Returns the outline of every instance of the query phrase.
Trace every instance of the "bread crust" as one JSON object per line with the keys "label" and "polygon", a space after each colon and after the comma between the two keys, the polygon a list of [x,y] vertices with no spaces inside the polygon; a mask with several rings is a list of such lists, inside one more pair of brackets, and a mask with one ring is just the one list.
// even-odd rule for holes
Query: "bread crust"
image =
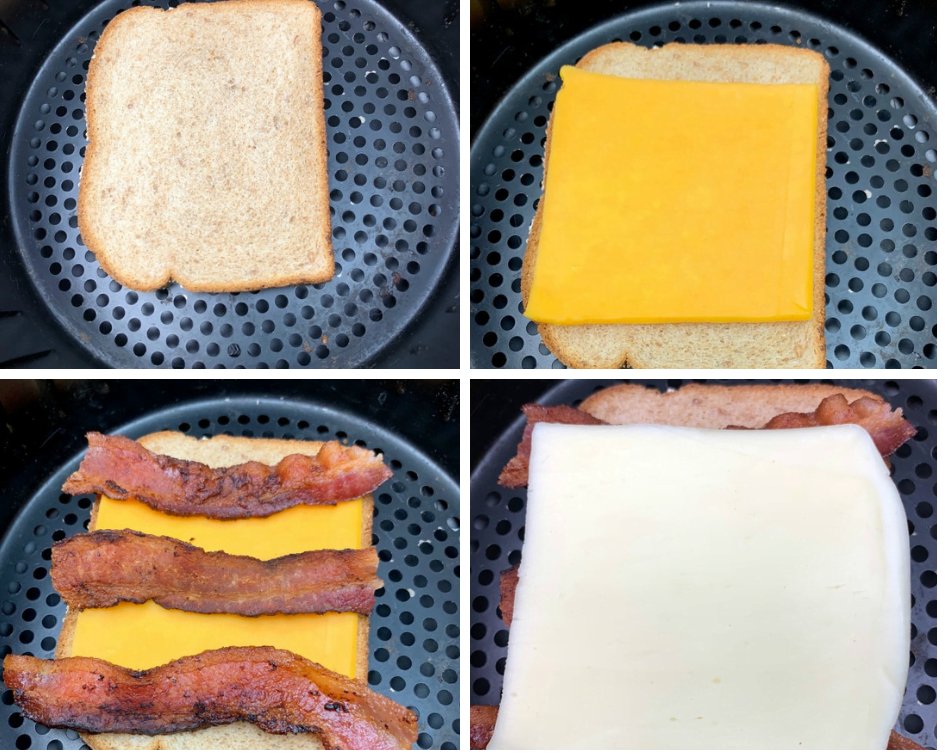
{"label": "bread crust", "polygon": [[[728,80],[767,83],[782,79],[792,62],[818,68],[814,81],[818,88],[818,149],[816,163],[813,288],[813,313],[811,321],[764,323],[593,324],[568,326],[536,323],[542,340],[557,358],[570,368],[778,368],[822,368],[826,367],[825,320],[826,218],[826,148],[828,115],[829,65],[820,53],[778,45],[736,45],[726,44],[697,46],[673,43],[651,50],[630,43],[616,42],[591,50],[575,67],[607,74],[627,56],[667,56],[672,61],[680,56],[704,55],[706,67],[691,77],[676,77],[673,66],[666,66],[660,76],[649,70],[647,78],[713,78],[703,72],[720,66],[740,68],[742,76]],[[527,306],[535,268],[542,225],[544,198],[542,194],[528,236],[522,271],[522,298]],[[742,348],[765,338],[793,346],[791,353],[763,354],[759,360]],[[545,167],[550,162],[554,116],[553,111],[548,123],[545,145]],[[711,354],[707,358],[693,359],[689,354],[693,345]],[[810,75],[779,83],[813,83]],[[705,339],[713,337],[717,343],[706,347]]]}
{"label": "bread crust", "polygon": [[[153,291],[175,280],[188,291],[212,293],[251,291],[275,287],[322,283],[333,279],[335,269],[331,230],[327,159],[327,144],[323,97],[316,97],[314,133],[316,170],[319,179],[315,187],[318,197],[316,205],[320,216],[318,236],[312,239],[312,248],[319,251],[319,259],[306,274],[292,275],[273,268],[265,275],[198,282],[174,269],[171,262],[167,260],[163,275],[143,276],[137,271],[125,269],[112,258],[113,253],[95,221],[94,197],[95,189],[102,180],[102,143],[106,126],[97,106],[97,94],[101,89],[101,65],[95,59],[115,44],[120,31],[129,24],[138,23],[147,15],[178,12],[197,5],[189,3],[167,10],[145,6],[135,6],[121,13],[109,22],[98,41],[89,67],[86,82],[87,137],[89,141],[80,173],[77,207],[78,225],[82,241],[95,255],[101,268],[120,284],[137,291]],[[323,79],[321,36],[321,13],[316,4],[305,0],[228,0],[198,5],[201,13],[218,13],[225,7],[289,7],[310,6],[313,13],[315,81],[321,86]]]}
{"label": "bread crust", "polygon": [[[81,733],[83,740],[94,750],[200,750],[232,749],[249,750],[323,750],[321,739],[313,733],[282,735],[266,733],[251,723],[240,722],[191,732],[174,733],[151,736],[119,733]],[[252,460],[273,464],[291,453],[316,454],[324,442],[271,439],[253,439],[223,435],[199,440],[177,432],[164,431],[140,437],[137,441],[152,451],[198,461],[215,466],[231,465]],[[357,678],[366,682],[368,673],[370,617],[358,615]],[[55,658],[69,657],[79,611],[68,608],[57,643]],[[372,547],[374,503],[372,495],[362,496],[362,521],[361,548]],[[98,496],[90,512],[89,530],[95,529],[99,500]]]}

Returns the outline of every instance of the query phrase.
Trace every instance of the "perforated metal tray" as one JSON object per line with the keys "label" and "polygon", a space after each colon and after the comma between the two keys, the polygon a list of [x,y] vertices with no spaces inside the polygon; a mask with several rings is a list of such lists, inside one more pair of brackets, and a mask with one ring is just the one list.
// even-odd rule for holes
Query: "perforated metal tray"
{"label": "perforated metal tray", "polygon": [[[373,689],[419,712],[419,749],[456,749],[459,741],[459,488],[444,471],[403,439],[345,411],[303,402],[246,396],[220,400],[184,403],[143,417],[111,431],[134,437],[165,429],[178,430],[198,437],[224,433],[242,436],[324,440],[336,439],[380,450],[395,476],[375,492],[374,541],[380,556],[379,576],[384,580],[371,621],[369,683]],[[93,499],[61,494],[62,482],[77,468],[82,456],[77,455],[43,482],[14,519],[0,543],[0,658],[11,652],[51,658],[66,609],[51,584],[49,564],[52,543],[86,529]],[[0,697],[0,749],[77,749],[84,745],[75,731],[49,729],[24,718],[13,702],[12,692],[5,689]]]}
{"label": "perforated metal tray", "polygon": [[826,331],[828,366],[839,368],[936,368],[936,210],[937,136],[935,103],[895,62],[852,33],[821,18],[790,8],[747,2],[684,2],[654,6],[624,15],[584,33],[541,61],[512,88],[482,127],[474,143],[471,158],[471,361],[475,368],[564,368],[542,343],[535,324],[522,315],[520,274],[528,232],[541,191],[543,146],[548,116],[561,81],[557,74],[562,65],[574,63],[590,50],[612,41],[630,41],[650,48],[668,43],[766,43],[805,47],[824,53],[831,67],[827,166]]}
{"label": "perforated metal tray", "polygon": [[[912,559],[912,650],[908,680],[902,708],[896,729],[925,747],[936,749],[937,641],[937,564],[936,531],[937,405],[935,381],[905,380],[897,381],[840,381],[836,383],[870,390],[883,396],[895,407],[902,407],[906,417],[918,430],[917,436],[898,450],[892,458],[893,474],[907,513]],[[500,435],[473,472],[470,485],[470,517],[472,524],[470,552],[471,617],[471,675],[472,704],[499,705],[509,632],[498,613],[500,571],[520,562],[524,539],[526,489],[504,489],[496,483],[503,465],[514,456],[525,425],[522,417]],[[620,381],[565,380],[541,396],[528,398],[546,405],[563,404],[576,405],[595,391]],[[473,399],[485,406],[502,398],[505,382],[491,381],[485,391]],[[645,384],[664,391],[692,381],[645,381]],[[730,381],[700,381],[704,383],[735,383]],[[763,383],[786,383],[790,381],[759,381]]]}
{"label": "perforated metal tray", "polygon": [[[324,87],[335,277],[329,283],[232,294],[189,293],[176,284],[143,294],[121,286],[103,271],[78,234],[76,210],[79,176],[85,149],[85,77],[95,44],[107,22],[130,5],[122,0],[104,0],[65,33],[39,69],[25,97],[12,136],[8,187],[12,227],[24,272],[59,325],[92,360],[113,367],[369,367],[385,355],[423,313],[446,274],[458,234],[459,122],[443,76],[416,36],[380,4],[369,0],[318,0],[323,13]],[[414,358],[431,349],[431,344],[407,344]],[[455,319],[432,313],[444,327]],[[17,355],[0,354],[0,363]]]}

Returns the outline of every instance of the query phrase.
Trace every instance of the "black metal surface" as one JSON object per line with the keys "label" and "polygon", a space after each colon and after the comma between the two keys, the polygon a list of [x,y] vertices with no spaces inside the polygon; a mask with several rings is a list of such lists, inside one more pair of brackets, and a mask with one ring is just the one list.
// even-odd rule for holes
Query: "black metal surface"
{"label": "black metal surface", "polygon": [[[163,429],[179,430],[197,436],[222,433],[249,436],[324,440],[336,438],[382,450],[395,475],[375,493],[374,541],[381,558],[380,575],[385,582],[371,621],[369,684],[376,690],[416,709],[420,716],[419,748],[458,748],[459,723],[459,490],[455,479],[418,446],[378,424],[377,420],[340,402],[284,398],[246,390],[221,398],[184,401],[147,414],[109,430],[135,436]],[[51,657],[65,610],[49,579],[49,549],[54,541],[82,530],[87,524],[92,497],[72,497],[59,493],[64,478],[79,465],[81,452],[39,482],[7,528],[0,546],[0,656],[10,652]],[[0,697],[0,748],[78,748],[83,745],[74,732],[48,729],[23,719],[7,690]],[[449,426],[451,439],[458,448],[458,422],[427,413],[425,424]],[[373,403],[397,403],[396,392],[374,388]],[[422,401],[414,404],[414,412],[427,408]]]}
{"label": "black metal surface", "polygon": [[[459,365],[455,337],[458,327],[458,121],[455,107],[457,70],[446,79],[421,40],[457,37],[447,2],[418,14],[425,28],[411,21],[411,28],[373,0],[321,0],[332,222],[337,275],[330,283],[233,294],[194,294],[176,285],[144,294],[123,288],[103,272],[78,235],[75,208],[84,144],[84,77],[95,43],[106,22],[129,4],[104,0],[53,39],[0,48],[0,71],[30,80],[25,94],[2,98],[18,115],[4,141],[9,143],[6,190],[10,204],[0,259],[9,272],[0,321],[0,365],[169,367],[450,367]],[[32,67],[22,65],[22,58],[33,58]]]}
{"label": "black metal surface", "polygon": [[689,2],[649,7],[609,21],[563,44],[521,78],[484,123],[471,150],[471,358],[473,367],[537,368],[564,367],[541,342],[536,325],[522,316],[520,274],[528,232],[540,194],[544,136],[562,65],[574,63],[588,51],[611,41],[630,41],[649,47],[675,41],[690,43],[775,43],[804,46],[823,52],[831,66],[827,166],[826,329],[828,366],[839,368],[936,368],[936,212],[937,139],[935,102],[895,61],[839,25],[798,10],[754,3],[730,2]]}
{"label": "black metal surface", "polygon": [[[621,381],[572,380],[556,382],[473,381],[471,388],[471,445],[473,462],[478,460],[470,480],[470,518],[472,526],[470,549],[471,704],[499,705],[509,632],[498,613],[500,571],[520,562],[525,523],[526,489],[508,490],[497,485],[498,476],[505,463],[514,456],[524,427],[524,418],[513,408],[525,402],[574,405],[601,388]],[[924,380],[874,381],[835,381],[831,383],[866,389],[884,396],[892,406],[902,408],[906,418],[918,428],[918,435],[892,455],[893,478],[899,488],[909,521],[912,562],[912,652],[906,692],[896,729],[926,748],[936,748],[937,642],[936,454],[937,436],[936,420],[937,410],[936,382]],[[693,381],[631,381],[664,391]],[[699,383],[739,383],[712,380]],[[756,381],[774,384],[792,381]]]}

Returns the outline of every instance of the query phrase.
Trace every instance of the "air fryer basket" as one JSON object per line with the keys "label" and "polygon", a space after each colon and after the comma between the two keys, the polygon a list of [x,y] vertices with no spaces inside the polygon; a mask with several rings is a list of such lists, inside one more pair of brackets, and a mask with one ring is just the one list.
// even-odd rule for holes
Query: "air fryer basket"
{"label": "air fryer basket", "polygon": [[[329,283],[231,294],[191,293],[176,284],[148,293],[133,292],[110,278],[83,244],[77,228],[76,201],[85,145],[85,78],[94,47],[105,25],[130,3],[125,0],[104,0],[49,42],[51,49],[38,51],[31,39],[20,40],[20,47],[0,48],[0,60],[7,68],[9,56],[34,54],[41,62],[24,97],[8,107],[20,109],[11,135],[7,183],[12,249],[3,250],[11,275],[0,317],[0,365],[151,367],[270,367],[455,366],[457,267],[459,134],[452,89],[417,34],[375,0],[317,0],[323,14],[324,80],[335,276]],[[451,37],[439,11],[424,31]],[[159,7],[177,6],[177,0],[160,0]]]}
{"label": "air fryer basket", "polygon": [[[520,562],[524,539],[526,489],[509,490],[497,485],[498,476],[505,463],[514,456],[525,424],[522,416],[506,427],[511,412],[510,401],[576,405],[595,391],[620,381],[565,380],[541,394],[541,387],[531,394],[504,381],[479,382],[471,397],[472,406],[488,408],[477,420],[475,409],[471,418],[473,450],[492,442],[473,471],[470,484],[470,517],[472,524],[470,551],[471,619],[471,704],[499,705],[509,632],[498,613],[500,572]],[[901,494],[909,522],[912,562],[912,643],[909,676],[897,730],[926,748],[936,749],[937,706],[936,535],[936,381],[905,380],[897,381],[840,381],[836,383],[880,393],[893,407],[901,407],[907,419],[918,429],[918,435],[893,455],[893,478]],[[691,381],[646,380],[646,386],[665,391]],[[730,381],[699,381],[705,383],[734,383]],[[763,383],[786,383],[790,381],[759,381]]]}
{"label": "air fryer basket", "polygon": [[[374,541],[380,556],[379,575],[384,581],[371,622],[369,683],[373,689],[419,712],[419,748],[457,749],[459,738],[459,490],[456,482],[420,450],[394,434],[353,413],[326,404],[243,394],[224,399],[189,401],[144,415],[111,431],[134,437],[164,429],[179,430],[197,437],[225,433],[244,436],[325,440],[336,439],[380,450],[395,476],[375,492]],[[93,498],[61,494],[62,481],[79,466],[79,453],[43,481],[6,530],[0,543],[0,583],[4,594],[0,610],[0,658],[11,652],[52,657],[66,608],[52,587],[49,572],[51,543],[85,530]],[[84,745],[73,730],[51,730],[24,718],[14,704],[12,693],[6,689],[0,696],[0,749],[77,749]]]}
{"label": "air fryer basket", "polygon": [[541,341],[535,324],[522,315],[520,276],[527,237],[541,191],[543,150],[548,116],[561,81],[557,74],[562,65],[574,63],[591,49],[613,41],[630,41],[650,48],[668,43],[767,43],[806,47],[823,53],[831,65],[827,165],[826,330],[828,366],[839,368],[936,368],[936,107],[930,97],[890,58],[849,31],[822,18],[791,8],[729,0],[721,2],[686,2],[654,6],[628,13],[578,36],[541,61],[512,88],[483,125],[473,145],[471,161],[471,356],[473,368],[564,368]]}

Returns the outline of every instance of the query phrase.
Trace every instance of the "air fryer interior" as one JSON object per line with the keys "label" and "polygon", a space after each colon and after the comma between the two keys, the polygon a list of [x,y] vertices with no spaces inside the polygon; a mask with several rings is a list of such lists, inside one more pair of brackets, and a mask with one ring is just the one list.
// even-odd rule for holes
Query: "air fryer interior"
{"label": "air fryer interior", "polygon": [[[411,367],[446,366],[456,364],[458,191],[459,147],[455,61],[440,51],[458,35],[438,12],[409,10],[410,25],[374,0],[318,1],[323,17],[324,91],[335,276],[329,283],[223,294],[192,293],[173,283],[153,292],[137,292],[120,285],[103,271],[78,232],[76,206],[85,145],[85,78],[97,40],[112,17],[140,1],[108,0],[85,6],[85,15],[37,37],[18,37],[13,49],[0,46],[0,61],[15,77],[2,104],[17,116],[11,126],[7,188],[10,204],[9,233],[0,238],[0,252],[9,270],[4,318],[0,318],[0,366],[227,367],[264,368],[396,366]],[[159,7],[176,7],[178,0],[164,0]],[[46,8],[48,18],[65,12]]]}
{"label": "air fryer interior", "polygon": [[[457,748],[459,743],[459,489],[454,477],[440,465],[458,450],[458,419],[454,418],[457,386],[442,386],[443,397],[407,386],[337,382],[317,398],[304,398],[305,385],[260,388],[229,386],[224,396],[220,386],[177,388],[161,398],[162,408],[134,411],[134,381],[91,389],[93,407],[75,406],[68,437],[56,441],[74,448],[83,430],[98,429],[134,437],[164,429],[178,430],[198,437],[225,433],[247,437],[336,440],[380,450],[395,475],[375,492],[374,543],[380,555],[379,576],[384,580],[371,621],[369,683],[373,689],[415,709],[420,715],[418,748]],[[0,542],[0,585],[6,586],[0,612],[0,654],[28,653],[47,658],[53,656],[66,608],[52,586],[49,574],[51,544],[86,528],[93,497],[61,494],[63,479],[78,467],[82,450],[58,465],[50,465],[29,484],[9,469],[3,475],[11,490],[25,493],[7,506],[16,508]],[[22,717],[8,689],[0,697],[4,711],[0,726],[0,748],[78,749],[84,745],[73,730],[52,730]],[[36,404],[37,422],[57,422],[52,403],[63,394],[49,386],[45,400]],[[5,440],[15,455],[20,441],[33,449],[35,469],[43,469],[43,459],[28,431]],[[93,420],[98,401],[115,413],[115,403],[128,420],[112,425]],[[400,432],[385,427],[376,417],[385,413],[385,405]],[[82,400],[82,385],[70,391],[72,403]],[[27,418],[10,414],[7,420],[15,426]],[[352,409],[348,399],[363,402],[364,410]],[[445,453],[432,444],[449,444]],[[404,429],[421,443],[406,439]]]}

